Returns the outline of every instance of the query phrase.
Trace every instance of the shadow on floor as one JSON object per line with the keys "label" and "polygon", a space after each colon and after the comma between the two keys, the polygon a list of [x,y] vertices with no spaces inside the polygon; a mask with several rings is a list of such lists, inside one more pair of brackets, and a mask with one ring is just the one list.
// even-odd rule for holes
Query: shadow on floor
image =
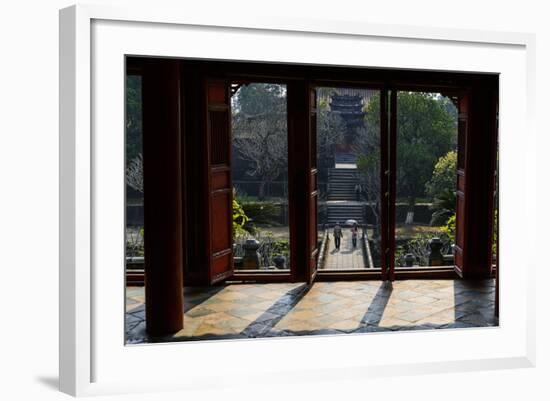
{"label": "shadow on floor", "polygon": [[374,298],[368,308],[365,314],[361,320],[361,324],[364,325],[375,326],[376,328],[379,324],[386,308],[388,302],[391,296],[393,290],[393,286],[391,282],[382,282]]}
{"label": "shadow on floor", "polygon": [[270,332],[277,324],[282,319],[291,311],[310,290],[311,286],[303,283],[302,285],[289,291],[281,297],[269,308],[260,316],[240,333],[249,338],[254,338],[264,336]]}
{"label": "shadow on floor", "polygon": [[499,326],[499,320],[495,313],[495,282],[493,279],[485,280],[464,280],[454,280],[453,288],[454,292],[454,315],[455,313],[454,323],[447,325],[446,328],[479,327]]}

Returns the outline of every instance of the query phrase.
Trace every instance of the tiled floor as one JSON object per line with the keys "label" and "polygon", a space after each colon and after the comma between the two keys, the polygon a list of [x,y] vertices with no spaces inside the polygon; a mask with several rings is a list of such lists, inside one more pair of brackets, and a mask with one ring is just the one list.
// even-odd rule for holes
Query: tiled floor
{"label": "tiled floor", "polygon": [[494,280],[469,282],[462,280],[404,280],[389,284],[378,281],[359,281],[319,282],[310,287],[302,283],[294,284],[233,284],[224,286],[201,288],[185,288],[184,295],[185,302],[184,329],[172,336],[151,339],[145,332],[144,287],[127,287],[126,326],[127,344],[137,343],[215,339],[248,338],[300,335],[355,333],[386,331],[450,328],[482,327],[499,325],[494,315]]}
{"label": "tiled floor", "polygon": [[340,250],[336,249],[332,233],[330,233],[330,239],[327,244],[327,252],[325,257],[325,261],[322,268],[325,269],[338,270],[361,269],[365,268],[365,262],[363,256],[362,246],[360,237],[357,241],[357,247],[353,248],[352,244],[351,231],[347,228],[343,228],[343,238],[341,239]]}

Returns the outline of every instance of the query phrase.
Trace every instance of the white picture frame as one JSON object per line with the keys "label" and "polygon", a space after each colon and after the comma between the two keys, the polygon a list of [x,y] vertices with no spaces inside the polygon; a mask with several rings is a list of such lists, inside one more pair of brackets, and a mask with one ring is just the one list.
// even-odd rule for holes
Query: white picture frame
{"label": "white picture frame", "polygon": [[[534,277],[535,260],[527,239],[521,232],[535,232],[536,206],[527,195],[535,186],[535,149],[536,137],[532,125],[534,109],[534,34],[475,31],[318,20],[263,18],[241,20],[189,15],[182,10],[77,5],[60,11],[60,390],[76,396],[178,389],[202,389],[233,384],[234,378],[223,373],[236,369],[256,384],[273,380],[304,381],[410,374],[535,366]],[[246,60],[500,73],[500,184],[500,327],[492,328],[285,338],[124,346],[124,147],[124,54],[156,56]],[[129,375],[128,367],[141,367]]]}

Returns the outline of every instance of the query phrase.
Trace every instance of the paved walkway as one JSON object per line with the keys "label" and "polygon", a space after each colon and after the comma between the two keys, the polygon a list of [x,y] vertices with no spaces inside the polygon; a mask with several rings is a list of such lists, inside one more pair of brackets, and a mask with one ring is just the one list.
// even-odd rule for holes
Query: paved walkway
{"label": "paved walkway", "polygon": [[361,239],[359,238],[360,234],[358,234],[357,247],[353,248],[352,243],[351,232],[349,228],[342,228],[344,237],[341,240],[340,250],[335,249],[334,238],[331,230],[329,233],[330,238],[324,264],[322,269],[338,270],[359,269],[365,269],[365,264],[363,254]]}
{"label": "paved walkway", "polygon": [[386,331],[482,327],[499,325],[494,315],[494,301],[495,287],[494,280],[468,281],[458,280],[408,280],[396,281],[392,284],[375,281],[316,282],[311,286],[298,283],[251,284],[236,284],[208,287],[185,287],[184,292],[184,329],[174,335],[160,338],[150,338],[145,331],[144,287],[128,287],[126,293],[126,343],[136,343],[271,337],[324,334],[360,333]]}

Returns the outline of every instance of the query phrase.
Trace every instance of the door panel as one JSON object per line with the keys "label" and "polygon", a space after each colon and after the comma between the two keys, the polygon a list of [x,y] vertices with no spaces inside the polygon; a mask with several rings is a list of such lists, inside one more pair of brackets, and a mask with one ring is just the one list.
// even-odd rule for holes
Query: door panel
{"label": "door panel", "polygon": [[206,126],[209,161],[209,181],[208,192],[210,236],[209,246],[210,250],[210,283],[212,284],[233,275],[232,234],[232,194],[230,145],[231,141],[231,126],[230,87],[227,81],[207,79],[207,122]]}
{"label": "door panel", "polygon": [[458,124],[457,157],[457,180],[456,203],[456,218],[454,256],[455,262],[455,270],[462,277],[464,265],[464,253],[466,237],[465,229],[466,201],[465,197],[467,186],[466,177],[467,155],[467,135],[468,123],[469,97],[468,93],[461,93],[458,99]]}
{"label": "door panel", "polygon": [[388,142],[388,125],[389,121],[388,116],[388,90],[383,89],[380,93],[380,144],[381,154],[380,158],[381,164],[380,168],[381,214],[381,264],[382,280],[387,280],[388,274],[389,249],[390,235],[393,235],[393,231],[389,229],[388,225],[389,209],[390,204],[389,199],[390,194],[389,189],[390,176]]}
{"label": "door panel", "polygon": [[318,195],[317,186],[317,177],[318,171],[316,166],[317,160],[316,130],[317,116],[317,112],[316,89],[311,87],[309,90],[309,122],[308,127],[309,147],[308,158],[309,162],[308,169],[308,207],[309,211],[308,216],[308,247],[307,245],[309,259],[308,262],[308,283],[312,283],[316,277],[317,271],[317,264],[318,248],[317,237],[318,233],[317,220],[317,199]]}
{"label": "door panel", "polygon": [[389,236],[387,258],[388,275],[387,279],[394,282],[395,276],[396,227],[396,201],[397,165],[397,92],[395,89],[390,91],[389,108],[389,139],[388,137],[389,157],[389,206],[388,221],[387,221]]}

